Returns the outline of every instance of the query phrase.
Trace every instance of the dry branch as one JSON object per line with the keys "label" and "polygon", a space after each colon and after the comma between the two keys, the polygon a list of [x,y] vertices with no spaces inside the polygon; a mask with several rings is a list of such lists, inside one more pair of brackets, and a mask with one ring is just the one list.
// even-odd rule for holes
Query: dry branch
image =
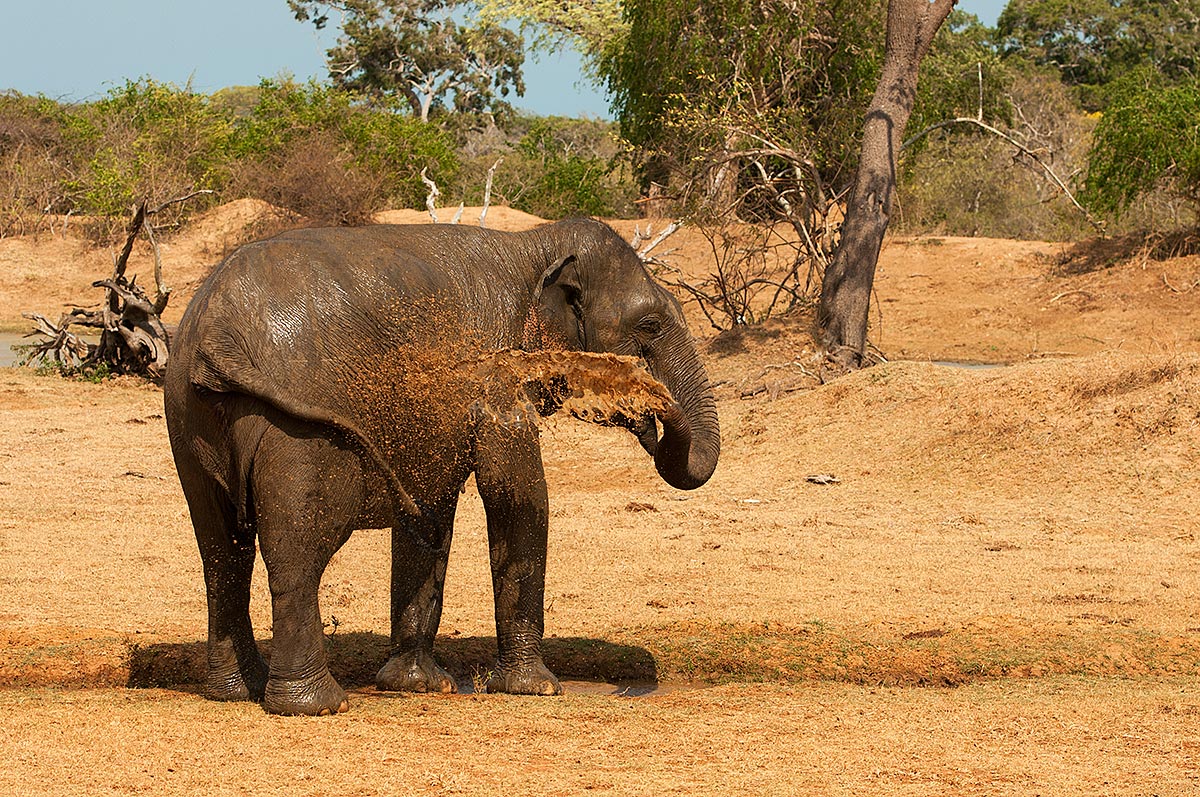
{"label": "dry branch", "polygon": [[420,179],[429,189],[426,200],[426,206],[429,214],[433,222],[438,223],[439,221],[436,210],[436,201],[441,193],[436,184],[432,179],[427,176],[427,168],[423,168],[420,173]]}
{"label": "dry branch", "polygon": [[481,228],[485,226],[486,215],[489,209],[492,186],[495,172],[503,159],[502,157],[496,160],[488,170],[486,180],[482,203],[482,207],[479,219],[479,225]]}
{"label": "dry branch", "polygon": [[1082,289],[1074,289],[1061,292],[1050,299],[1048,303],[1055,303],[1068,296],[1075,295],[1081,295],[1093,300],[1094,296],[1090,292]]}
{"label": "dry branch", "polygon": [[1171,284],[1164,272],[1162,275],[1162,280],[1167,288],[1173,292],[1183,294],[1188,293],[1200,285],[1200,280],[1195,281],[1183,289],[1178,288]]}
{"label": "dry branch", "polygon": [[[50,338],[34,348],[27,362],[51,356],[62,366],[84,368],[103,365],[116,373],[133,373],[157,379],[163,375],[169,359],[169,337],[160,317],[168,304],[171,291],[164,285],[161,254],[150,219],[167,207],[212,191],[202,190],[172,199],[151,209],[145,201],[139,203],[129,224],[126,239],[119,253],[114,256],[113,275],[109,278],[93,282],[93,287],[103,287],[106,292],[105,301],[96,309],[75,307],[55,324],[40,314],[29,313],[24,316],[35,322],[35,329],[29,335],[40,334]],[[154,299],[150,298],[136,281],[136,275],[126,279],[128,261],[137,237],[144,232],[150,242],[154,259]],[[89,344],[69,329],[72,325],[100,329],[100,341],[96,344]]]}
{"label": "dry branch", "polygon": [[645,262],[653,260],[651,253],[656,247],[682,227],[684,219],[678,219],[673,221],[654,238],[650,239],[653,229],[653,224],[648,224],[644,234],[639,226],[635,225],[634,236],[630,244],[637,252],[640,259]]}
{"label": "dry branch", "polygon": [[1040,167],[1047,177],[1085,218],[1090,225],[1101,235],[1105,234],[1104,224],[1093,217],[1087,209],[1082,206],[1060,177],[1032,150],[1022,144],[1011,135],[983,121],[983,88],[982,65],[977,63],[978,97],[977,117],[956,117],[929,126],[903,141],[901,149],[905,149],[931,132],[958,124],[966,124],[973,125],[1000,138],[1016,148]]}

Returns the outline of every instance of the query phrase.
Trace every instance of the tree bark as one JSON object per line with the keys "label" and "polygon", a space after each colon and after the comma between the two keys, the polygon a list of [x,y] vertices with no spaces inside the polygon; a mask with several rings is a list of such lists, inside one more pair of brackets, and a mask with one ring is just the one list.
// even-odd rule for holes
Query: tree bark
{"label": "tree bark", "polygon": [[860,163],[848,202],[837,251],[825,274],[817,311],[817,339],[833,365],[850,371],[861,366],[866,346],[870,299],[879,252],[887,229],[896,183],[896,164],[906,126],[914,105],[920,63],[938,30],[957,0],[889,0],[884,63],[877,88],[865,119]]}

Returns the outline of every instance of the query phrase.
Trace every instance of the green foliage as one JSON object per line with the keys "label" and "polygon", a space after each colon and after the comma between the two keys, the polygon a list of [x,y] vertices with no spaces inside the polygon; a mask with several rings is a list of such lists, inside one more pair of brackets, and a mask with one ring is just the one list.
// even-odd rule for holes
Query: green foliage
{"label": "green foliage", "polygon": [[1194,203],[1200,201],[1200,78],[1169,85],[1160,74],[1144,66],[1115,82],[1110,86],[1109,103],[1096,129],[1089,157],[1084,199],[1097,209],[1115,214],[1124,210],[1139,195],[1165,184],[1175,193]]}
{"label": "green foliage", "polygon": [[298,22],[311,21],[319,30],[327,24],[331,12],[339,13],[343,32],[327,56],[331,78],[338,87],[375,99],[400,98],[408,104],[414,116],[428,122],[432,110],[448,108],[451,101],[455,110],[477,113],[499,109],[508,93],[524,94],[522,37],[497,24],[481,21],[473,25],[462,22],[467,3],[462,0],[287,0]]}
{"label": "green foliage", "polygon": [[900,198],[891,228],[902,234],[937,234],[1035,240],[1068,240],[1091,233],[1083,217],[1063,200],[1056,197],[1040,174],[1014,163],[1013,147],[991,136],[947,136],[935,134],[911,162],[912,166],[900,184]]}
{"label": "green foliage", "polygon": [[63,145],[74,167],[72,177],[63,185],[73,207],[85,213],[111,217],[127,214],[132,203],[145,196],[158,203],[197,189],[220,189],[228,177],[224,152],[232,128],[226,116],[212,107],[206,96],[148,79],[127,82],[96,103],[63,109]]}
{"label": "green foliage", "polygon": [[85,365],[65,362],[48,357],[41,357],[35,363],[27,359],[17,365],[33,367],[35,375],[43,377],[57,377],[96,384],[100,384],[112,378],[114,374],[107,363],[102,361]]}
{"label": "green foliage", "polygon": [[1085,109],[1096,110],[1105,104],[1105,86],[1141,65],[1152,68],[1171,81],[1189,79],[1196,75],[1200,60],[1200,0],[1011,0],[998,19],[997,30],[1004,55],[1029,59],[1035,64],[1058,67],[1066,84],[1078,87]]}
{"label": "green foliage", "polygon": [[385,103],[370,104],[346,91],[327,86],[268,80],[257,86],[226,90],[211,97],[146,79],[119,87],[97,102],[65,106],[46,99],[0,94],[0,231],[23,228],[31,212],[75,212],[110,220],[108,228],[124,223],[133,204],[144,198],[153,205],[204,188],[218,193],[169,209],[178,221],[183,214],[235,196],[255,196],[323,223],[361,223],[384,205],[420,206],[425,192],[418,175],[423,167],[453,177],[459,165],[453,135]]}
{"label": "green foliage", "polygon": [[48,213],[84,212],[102,221],[95,231],[105,236],[126,222],[131,204],[145,197],[153,204],[205,187],[217,190],[210,202],[253,196],[321,224],[360,224],[385,207],[422,207],[427,193],[419,174],[425,168],[451,196],[479,203],[487,169],[501,155],[504,163],[495,175],[495,199],[544,217],[630,214],[635,196],[613,123],[599,120],[456,114],[426,124],[413,116],[401,100],[374,100],[328,85],[268,79],[257,86],[228,88],[208,97],[154,81],[131,82],[93,104],[63,105],[49,99],[0,93],[0,234],[53,223]]}
{"label": "green foliage", "polygon": [[597,66],[604,52],[613,48],[619,48],[628,31],[628,25],[622,14],[621,0],[477,0],[480,17],[485,21],[502,23],[510,21],[520,23],[523,33],[534,36],[531,43],[538,50],[553,51],[565,45],[573,46],[583,56],[585,68],[595,76]]}
{"label": "green foliage", "polygon": [[632,0],[624,5],[629,34],[606,52],[600,63],[624,137],[645,154],[647,181],[687,183],[706,170],[711,184],[732,150],[761,149],[763,140],[801,154],[825,179],[846,171],[857,155],[856,140],[882,56],[884,2],[806,1],[801,2],[730,0]]}
{"label": "green foliage", "polygon": [[612,168],[609,161],[599,156],[593,147],[588,152],[588,129],[594,123],[557,117],[537,118],[517,144],[515,155],[520,158],[524,174],[506,173],[510,186],[515,178],[524,178],[525,183],[512,198],[513,207],[547,218],[562,218],[574,215],[608,216],[617,211],[609,178]]}
{"label": "green foliage", "polygon": [[[251,169],[251,183],[242,190],[319,220],[334,223],[357,223],[386,203],[418,208],[425,194],[419,176],[423,167],[444,176],[453,176],[459,167],[452,137],[433,124],[425,123],[385,105],[366,105],[354,94],[329,86],[265,80],[259,87],[257,101],[237,124],[231,140],[231,153],[237,160],[267,167],[258,173]],[[343,194],[327,197],[323,208],[312,203],[321,198],[313,194],[311,184],[315,181]],[[285,180],[278,181],[271,175],[295,178],[292,191]],[[322,153],[314,152],[313,146],[324,148]]]}
{"label": "green foliage", "polygon": [[430,171],[443,193],[442,202],[449,207],[461,202],[468,205],[481,205],[489,169],[496,165],[490,201],[550,219],[575,215],[630,216],[636,212],[637,187],[632,180],[627,158],[614,123],[606,120],[513,115],[500,120],[455,116],[456,147],[462,162],[456,176]]}

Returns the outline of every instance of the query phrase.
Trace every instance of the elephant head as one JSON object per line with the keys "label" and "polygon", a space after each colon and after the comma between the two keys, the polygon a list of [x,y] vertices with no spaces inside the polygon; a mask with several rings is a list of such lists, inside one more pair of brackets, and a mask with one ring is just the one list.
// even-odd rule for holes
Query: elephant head
{"label": "elephant head", "polygon": [[653,415],[626,424],[653,458],[660,476],[677,489],[694,489],[706,483],[716,467],[720,450],[720,434],[715,398],[677,300],[650,276],[635,251],[606,224],[581,218],[545,227],[544,245],[553,260],[536,289],[534,306],[545,343],[554,347],[589,352],[607,352],[643,358],[650,373],[667,387],[675,403],[659,417],[663,430],[660,438]]}

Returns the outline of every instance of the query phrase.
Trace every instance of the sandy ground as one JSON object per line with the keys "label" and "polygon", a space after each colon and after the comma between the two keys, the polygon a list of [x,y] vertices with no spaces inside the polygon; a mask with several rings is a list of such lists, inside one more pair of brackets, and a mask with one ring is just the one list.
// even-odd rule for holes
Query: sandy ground
{"label": "sandy ground", "polygon": [[[387,696],[369,686],[387,645],[387,533],[359,531],[329,566],[320,593],[336,673],[351,690],[352,711],[332,719],[269,718],[254,704],[214,704],[194,694],[206,619],[200,565],[168,449],[158,389],[122,380],[96,385],[0,370],[0,728],[0,793],[429,794],[1188,794],[1200,790],[1200,521],[1195,520],[1200,444],[1199,259],[1133,260],[1075,276],[1058,265],[1061,245],[972,239],[890,241],[881,260],[872,340],[894,361],[813,389],[802,318],[717,337],[691,314],[719,394],[724,443],[721,465],[709,485],[691,494],[670,490],[629,435],[553,417],[542,430],[552,506],[546,649],[552,669],[577,682],[564,698]],[[0,325],[19,330],[21,311],[85,301],[112,259],[68,234],[0,240]],[[487,665],[494,632],[482,506],[469,488],[459,512],[438,649],[466,690]],[[208,269],[263,209],[245,202],[225,207],[163,249],[176,315]],[[704,273],[703,242],[682,232],[672,262],[686,274]],[[261,637],[270,637],[268,595],[260,567],[251,610]],[[666,684],[644,697],[620,697],[583,680]],[[517,228],[537,220],[493,208],[491,225]],[[979,370],[937,364],[944,360],[1011,365]],[[149,272],[149,252],[138,250],[131,270]]]}

